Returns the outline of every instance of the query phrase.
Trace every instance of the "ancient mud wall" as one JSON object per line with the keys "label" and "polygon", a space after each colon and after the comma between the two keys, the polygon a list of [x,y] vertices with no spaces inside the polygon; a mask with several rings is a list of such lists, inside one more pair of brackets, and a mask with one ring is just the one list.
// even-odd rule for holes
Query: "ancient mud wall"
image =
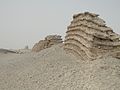
{"label": "ancient mud wall", "polygon": [[61,36],[59,35],[49,35],[45,37],[45,40],[41,40],[33,46],[32,51],[37,52],[38,52],[44,49],[51,47],[52,45],[59,44],[63,42]]}
{"label": "ancient mud wall", "polygon": [[107,52],[111,52],[118,49],[120,46],[120,36],[118,34],[114,33],[112,29],[111,28],[106,26],[105,21],[98,17],[99,15],[92,13],[87,12],[83,13],[77,14],[73,16],[73,20],[69,26],[68,25],[68,30],[67,30],[65,39],[64,44],[64,49],[68,52],[73,53],[73,54],[78,56],[85,60],[88,59],[92,59],[92,60],[102,56]]}

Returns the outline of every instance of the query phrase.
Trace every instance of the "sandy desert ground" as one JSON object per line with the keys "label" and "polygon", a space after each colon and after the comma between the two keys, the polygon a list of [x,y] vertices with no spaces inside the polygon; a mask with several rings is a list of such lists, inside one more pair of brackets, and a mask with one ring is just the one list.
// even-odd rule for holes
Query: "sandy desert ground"
{"label": "sandy desert ground", "polygon": [[107,56],[103,58],[97,60],[91,61],[87,61],[79,60],[73,56],[69,54],[66,54],[64,50],[61,47],[61,45],[57,45],[50,48],[44,50],[38,53],[29,52],[21,54],[8,53],[6,54],[0,53],[0,90],[120,90],[120,59],[117,59],[110,56]]}

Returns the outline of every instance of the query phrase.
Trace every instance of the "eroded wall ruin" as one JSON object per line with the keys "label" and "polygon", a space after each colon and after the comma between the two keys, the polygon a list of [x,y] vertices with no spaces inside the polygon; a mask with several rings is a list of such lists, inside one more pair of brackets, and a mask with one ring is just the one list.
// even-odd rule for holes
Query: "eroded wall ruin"
{"label": "eroded wall ruin", "polygon": [[111,28],[106,26],[105,21],[98,17],[99,15],[92,13],[87,12],[83,13],[80,13],[73,16],[73,20],[69,26],[68,25],[68,30],[67,30],[65,39],[64,44],[64,49],[68,52],[73,53],[73,54],[78,56],[85,60],[88,59],[92,59],[92,60],[102,56],[107,52],[112,52],[117,49],[120,48],[120,35],[116,34]]}
{"label": "eroded wall ruin", "polygon": [[63,42],[61,36],[59,35],[49,35],[45,37],[45,40],[41,40],[33,46],[32,51],[37,52],[38,52],[44,49],[51,47],[53,45],[59,44]]}

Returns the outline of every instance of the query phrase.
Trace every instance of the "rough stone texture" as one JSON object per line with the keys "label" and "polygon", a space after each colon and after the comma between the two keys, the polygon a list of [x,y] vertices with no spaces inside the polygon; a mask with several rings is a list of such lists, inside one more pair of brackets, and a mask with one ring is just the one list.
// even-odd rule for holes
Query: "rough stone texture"
{"label": "rough stone texture", "polygon": [[34,53],[16,54],[7,54],[1,55],[0,53],[0,90],[120,90],[120,59],[109,57],[107,56],[103,58],[92,61],[77,60],[75,56],[70,54],[66,54],[66,53],[61,46],[63,44],[58,44],[60,45],[55,45],[52,47],[48,49],[42,50],[42,51],[38,53]]}
{"label": "rough stone texture", "polygon": [[120,47],[120,35],[116,34],[111,28],[106,26],[105,21],[98,17],[99,15],[92,13],[87,12],[83,13],[77,14],[73,16],[73,20],[69,26],[68,27],[67,33],[65,38],[64,49],[68,52],[72,53],[80,57],[85,60],[88,59],[93,59],[91,60],[101,57],[108,52],[112,52],[111,53],[119,49]]}
{"label": "rough stone texture", "polygon": [[45,37],[45,40],[41,40],[33,46],[32,51],[37,52],[38,52],[44,49],[51,47],[53,45],[59,44],[63,42],[61,36],[59,35],[49,35]]}

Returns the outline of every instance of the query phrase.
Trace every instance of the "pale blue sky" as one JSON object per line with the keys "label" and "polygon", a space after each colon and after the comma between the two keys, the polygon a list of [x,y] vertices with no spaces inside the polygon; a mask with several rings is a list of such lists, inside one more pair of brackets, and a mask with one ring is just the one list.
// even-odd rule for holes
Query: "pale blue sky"
{"label": "pale blue sky", "polygon": [[63,36],[64,38],[65,33],[67,29],[66,29],[72,19],[73,14],[86,11],[93,12],[101,15],[99,16],[104,19],[106,21],[107,25],[111,27],[114,31],[120,34],[120,0],[0,0],[0,48],[24,48],[25,45],[29,45],[31,47],[37,42],[41,39],[43,39],[46,35],[53,34],[59,34]]}

